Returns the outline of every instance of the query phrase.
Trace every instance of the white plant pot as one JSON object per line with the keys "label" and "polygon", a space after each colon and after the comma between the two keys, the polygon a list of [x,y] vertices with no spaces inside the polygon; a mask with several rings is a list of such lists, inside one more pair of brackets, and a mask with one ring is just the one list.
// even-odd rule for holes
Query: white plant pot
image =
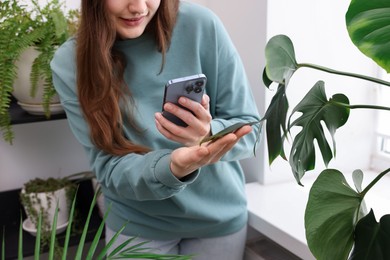
{"label": "white plant pot", "polygon": [[[39,80],[37,91],[35,97],[30,96],[31,84],[30,79],[31,67],[35,58],[39,55],[38,51],[31,47],[22,53],[19,59],[16,63],[17,69],[18,67],[17,76],[14,82],[12,95],[17,99],[19,104],[23,109],[32,114],[40,115],[44,114],[44,110],[42,105],[43,101],[44,84],[43,80]],[[60,113],[64,112],[57,94],[52,99],[50,110],[52,114]]]}
{"label": "white plant pot", "polygon": [[[22,194],[27,195],[32,203],[32,207],[38,212],[40,212],[41,208],[47,213],[50,226],[52,226],[56,207],[58,202],[58,208],[59,208],[58,212],[57,225],[56,229],[65,225],[68,223],[69,211],[69,206],[66,194],[66,189],[62,187],[62,189],[52,192],[45,193],[45,192],[40,193],[36,193],[26,194],[24,189],[22,189]],[[25,205],[25,210],[28,218],[33,222],[33,218]],[[36,229],[37,223],[33,223]],[[39,202],[41,203],[37,203],[37,199]]]}

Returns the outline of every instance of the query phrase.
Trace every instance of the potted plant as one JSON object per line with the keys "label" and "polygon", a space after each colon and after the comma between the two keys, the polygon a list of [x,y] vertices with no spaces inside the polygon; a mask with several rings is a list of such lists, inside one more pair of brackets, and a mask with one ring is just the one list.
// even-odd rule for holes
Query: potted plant
{"label": "potted plant", "polygon": [[[29,80],[27,84],[19,82],[18,87],[28,85],[28,94],[23,96],[35,96],[39,92],[43,100],[43,110],[46,116],[50,117],[50,103],[56,94],[55,90],[53,86],[51,72],[49,64],[57,47],[75,33],[77,27],[78,11],[73,9],[66,13],[63,9],[63,3],[58,0],[48,1],[46,5],[41,7],[36,0],[31,0],[27,3],[16,0],[5,0],[0,3],[0,81],[0,130],[3,134],[3,139],[11,144],[14,137],[10,123],[10,118],[9,109],[13,94],[20,95],[15,89],[15,82],[20,79],[27,76]],[[20,64],[26,65],[26,57],[18,63],[26,51],[33,52],[31,67],[29,63],[27,72],[18,73]],[[43,90],[39,89],[41,81],[43,84]]]}
{"label": "potted plant", "polygon": [[[131,238],[114,249],[113,244],[124,228],[125,226],[115,234],[113,238],[103,248],[99,248],[98,244],[103,232],[106,219],[109,212],[109,208],[105,213],[99,227],[94,236],[90,246],[86,248],[86,239],[89,228],[89,223],[91,219],[93,211],[99,191],[98,189],[95,193],[91,203],[77,247],[77,252],[71,257],[77,260],[86,259],[149,259],[172,260],[187,260],[191,259],[191,256],[181,255],[168,255],[149,253],[148,250],[147,243],[143,242],[127,248],[124,247],[135,239]],[[67,225],[65,238],[63,244],[60,248],[57,243],[57,235],[54,228],[52,229],[48,243],[48,255],[46,258],[50,260],[57,259],[68,259],[70,248],[69,243],[71,235],[72,225],[75,219],[76,203],[76,193],[74,195],[69,213],[69,224]],[[43,229],[42,228],[42,215],[38,214],[38,224],[33,259],[42,259],[42,253],[41,242]],[[22,221],[21,219],[19,230],[18,259],[23,259],[23,242]],[[0,260],[5,260],[5,255],[4,251],[6,242],[3,235],[0,239],[3,254],[0,255]],[[52,224],[55,226],[57,222],[59,209],[56,206]],[[106,253],[111,250],[110,254]]]}
{"label": "potted plant", "polygon": [[[51,230],[53,228],[57,234],[65,230],[68,224],[68,218],[71,202],[77,186],[76,182],[72,181],[70,177],[58,178],[51,177],[47,179],[36,178],[31,180],[24,184],[20,194],[20,199],[26,213],[27,217],[23,222],[23,229],[27,231],[32,235],[36,235],[38,229],[41,229],[41,240],[42,246],[49,245]],[[58,210],[55,226],[53,223],[54,217]],[[41,222],[39,227],[39,221]]]}
{"label": "potted plant", "polygon": [[[269,163],[272,164],[276,158],[281,157],[289,163],[297,183],[301,185],[301,179],[316,167],[316,149],[320,151],[325,167],[335,156],[335,131],[347,123],[350,112],[355,109],[372,109],[389,111],[390,107],[370,105],[351,105],[347,96],[339,92],[328,99],[325,92],[325,82],[320,80],[306,93],[301,101],[290,112],[287,91],[290,80],[299,68],[309,68],[341,76],[352,77],[372,82],[374,87],[378,84],[390,87],[390,82],[359,74],[340,71],[313,64],[297,62],[293,42],[285,35],[276,35],[269,40],[265,48],[266,66],[263,72],[263,81],[268,89],[275,83],[278,87],[261,121],[266,123],[266,129]],[[308,202],[305,211],[305,223],[306,237],[309,248],[316,259],[390,259],[390,214],[383,215],[378,223],[372,209],[367,212],[364,201],[366,194],[390,171],[389,167],[378,174],[376,178],[365,187],[361,187],[364,175],[361,170],[355,170],[352,174],[354,185],[348,183],[344,174],[336,169],[325,169],[319,174],[310,190]],[[360,51],[373,60],[386,71],[390,72],[390,54],[389,50],[390,36],[387,32],[390,25],[389,14],[390,2],[378,0],[352,0],[346,14],[346,25],[350,38]],[[214,140],[242,126],[241,124],[208,138]],[[286,143],[287,138],[293,142],[290,147]]]}

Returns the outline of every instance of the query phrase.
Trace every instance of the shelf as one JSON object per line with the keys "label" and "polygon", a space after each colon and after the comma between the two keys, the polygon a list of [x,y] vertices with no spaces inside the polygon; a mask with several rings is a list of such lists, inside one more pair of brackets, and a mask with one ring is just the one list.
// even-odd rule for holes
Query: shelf
{"label": "shelf", "polygon": [[54,115],[51,115],[49,119],[45,117],[47,116],[41,115],[32,115],[28,113],[20,107],[17,103],[15,99],[13,99],[10,105],[9,111],[11,116],[11,124],[15,125],[16,124],[20,124],[38,122],[53,120],[66,119],[66,117],[65,113],[58,114]]}
{"label": "shelf", "polygon": [[[24,219],[26,218],[25,213],[19,199],[20,189],[0,192],[0,212],[3,212],[0,215],[0,241],[2,241],[3,233],[4,231],[5,245],[5,260],[17,259],[18,245],[20,218]],[[84,224],[87,217],[91,202],[94,194],[91,181],[84,181],[80,183],[77,195],[76,206],[78,217],[77,222],[78,224],[76,230],[81,230],[78,232],[72,233],[69,243],[70,248],[72,246],[78,245]],[[89,224],[89,227],[86,239],[87,242],[92,241],[102,220],[99,215],[97,207],[95,207]],[[23,230],[23,257],[32,256],[34,252],[35,242],[35,237]],[[58,235],[59,244],[63,244],[66,232],[65,232]],[[3,253],[0,245],[0,256]],[[103,231],[101,239],[105,237]]]}

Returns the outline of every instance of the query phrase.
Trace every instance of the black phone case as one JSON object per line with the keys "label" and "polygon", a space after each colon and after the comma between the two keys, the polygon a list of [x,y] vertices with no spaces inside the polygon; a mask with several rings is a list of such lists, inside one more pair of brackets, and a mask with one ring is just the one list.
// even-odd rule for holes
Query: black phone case
{"label": "black phone case", "polygon": [[[165,89],[163,105],[168,102],[173,103],[184,109],[189,110],[178,103],[178,99],[182,96],[190,99],[200,103],[204,92],[207,80],[206,76],[203,74],[194,75],[175,79],[170,80],[165,86]],[[179,118],[168,112],[162,109],[163,116],[172,122],[180,126],[185,127],[188,125]]]}

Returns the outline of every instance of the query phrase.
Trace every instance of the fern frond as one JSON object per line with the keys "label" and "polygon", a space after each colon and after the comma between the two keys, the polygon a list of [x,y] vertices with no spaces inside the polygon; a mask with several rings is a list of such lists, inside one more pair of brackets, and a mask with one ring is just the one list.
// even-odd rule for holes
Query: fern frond
{"label": "fern frond", "polygon": [[0,132],[2,132],[3,139],[7,142],[12,145],[12,142],[14,138],[14,134],[12,130],[11,119],[7,109],[7,113],[5,114],[0,114]]}
{"label": "fern frond", "polygon": [[[31,5],[24,4],[17,0],[2,0],[0,3],[0,117],[9,117],[8,113],[14,81],[17,75],[17,67],[16,63],[19,59],[22,53],[29,47],[33,47],[41,54],[34,62],[30,76],[32,87],[30,94],[34,97],[37,90],[38,81],[44,79],[44,108],[46,116],[50,116],[49,106],[52,99],[56,93],[52,81],[50,62],[53,57],[56,47],[65,42],[70,35],[74,33],[77,23],[75,20],[79,17],[79,12],[73,9],[67,13],[63,12],[63,1],[57,0],[48,1],[44,7],[40,5],[38,0],[30,0]],[[6,136],[11,136],[8,131]],[[1,122],[7,122],[4,118]]]}

